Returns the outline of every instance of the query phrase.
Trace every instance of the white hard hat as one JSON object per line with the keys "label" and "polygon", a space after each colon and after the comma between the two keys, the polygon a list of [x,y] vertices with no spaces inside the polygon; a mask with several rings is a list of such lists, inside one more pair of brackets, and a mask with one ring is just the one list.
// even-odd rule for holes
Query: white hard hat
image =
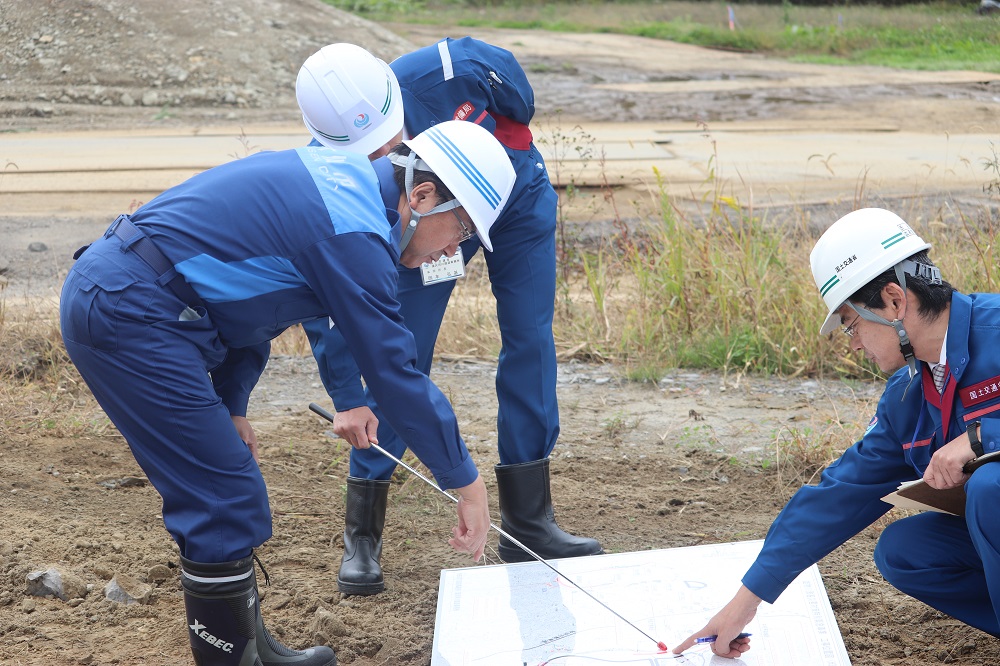
{"label": "white hard hat", "polygon": [[828,314],[821,328],[821,335],[831,333],[840,323],[836,311],[855,293],[885,271],[902,262],[912,255],[931,247],[901,218],[888,210],[873,208],[856,210],[841,218],[825,231],[812,250],[810,260],[813,276],[828,309]]}
{"label": "white hard hat", "polygon": [[456,197],[460,205],[467,211],[486,250],[492,251],[490,229],[506,204],[515,182],[515,171],[502,145],[489,131],[471,122],[451,120],[435,125],[404,143],[419,157]]}
{"label": "white hard hat", "polygon": [[397,78],[387,64],[359,46],[345,42],[325,46],[306,60],[299,71],[296,82],[296,96],[306,126],[314,138],[325,146],[367,155],[376,151],[395,137],[403,128],[403,105]]}

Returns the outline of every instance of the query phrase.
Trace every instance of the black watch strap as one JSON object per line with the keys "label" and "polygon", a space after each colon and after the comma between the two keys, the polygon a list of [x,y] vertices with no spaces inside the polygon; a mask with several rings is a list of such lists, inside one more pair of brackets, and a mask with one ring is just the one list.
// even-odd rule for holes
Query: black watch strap
{"label": "black watch strap", "polygon": [[984,454],[984,450],[980,438],[980,421],[974,421],[969,423],[966,430],[973,453],[978,458]]}

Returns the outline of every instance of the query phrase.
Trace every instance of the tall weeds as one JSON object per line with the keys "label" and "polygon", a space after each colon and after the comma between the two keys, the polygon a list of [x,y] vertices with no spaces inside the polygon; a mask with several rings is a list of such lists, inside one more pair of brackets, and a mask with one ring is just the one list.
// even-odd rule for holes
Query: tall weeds
{"label": "tall weeds", "polygon": [[[576,187],[575,175],[553,163],[549,173],[557,173],[563,202],[557,235],[559,270],[554,325],[559,358],[618,362],[633,379],[658,379],[666,368],[700,368],[742,373],[869,378],[875,373],[859,356],[850,354],[840,336],[820,337],[816,331],[826,312],[809,271],[808,256],[818,232],[810,226],[807,212],[778,223],[726,192],[728,188],[710,168],[709,194],[696,213],[683,209],[668,197],[663,175],[654,171],[652,206],[633,205],[628,225],[620,216],[624,206],[615,201],[616,190],[606,183],[602,191],[587,195]],[[994,151],[994,160],[987,160],[983,200],[963,209],[949,202],[912,208],[933,214],[898,211],[933,247],[931,254],[946,278],[962,292],[996,291],[1000,285],[997,242],[1000,237],[1000,159]],[[56,310],[40,304],[10,307],[9,293],[0,288],[0,384],[45,386],[74,393],[80,382],[62,347]],[[437,357],[495,359],[501,342],[485,263],[478,260],[469,265],[469,276],[458,283],[438,340]],[[596,239],[576,235],[581,226],[570,214],[585,208],[579,200],[571,210],[565,201],[587,196],[601,200],[614,217],[607,233]],[[591,138],[579,127],[553,137],[564,144],[561,154],[595,158]],[[273,354],[309,355],[309,346],[300,329],[294,327],[274,341]],[[864,207],[870,195],[860,186],[853,207]]]}
{"label": "tall weeds", "polygon": [[[819,337],[818,328],[826,313],[809,269],[809,253],[820,231],[811,227],[805,210],[797,218],[774,221],[726,192],[730,189],[714,171],[716,155],[710,156],[706,198],[696,213],[682,211],[668,195],[664,175],[654,170],[656,193],[652,213],[639,214],[639,221],[627,226],[620,218],[614,189],[606,184],[603,192],[593,195],[610,204],[613,231],[591,244],[559,249],[561,280],[554,327],[563,355],[620,362],[632,378],[654,379],[666,368],[680,367],[716,369],[728,372],[869,378],[877,372],[858,355],[849,352],[839,336]],[[924,201],[897,212],[934,246],[932,256],[947,278],[960,292],[995,291],[1000,285],[997,244],[1000,233],[997,211],[1000,200],[1000,159],[994,149],[993,159],[983,161],[987,177],[983,200],[965,210],[945,199],[939,204]],[[871,205],[863,177],[854,195],[854,209]],[[581,197],[578,189],[566,189],[563,197]]]}
{"label": "tall weeds", "polygon": [[678,367],[713,368],[728,371],[758,371],[788,375],[819,372],[822,364],[821,342],[814,332],[821,310],[808,268],[808,258],[799,250],[809,244],[804,228],[778,228],[722,196],[711,202],[706,216],[695,219],[674,206],[666,195],[661,173],[655,174],[661,191],[659,213],[594,250],[583,253],[583,273],[602,329],[600,354],[619,360],[642,376],[655,368]]}

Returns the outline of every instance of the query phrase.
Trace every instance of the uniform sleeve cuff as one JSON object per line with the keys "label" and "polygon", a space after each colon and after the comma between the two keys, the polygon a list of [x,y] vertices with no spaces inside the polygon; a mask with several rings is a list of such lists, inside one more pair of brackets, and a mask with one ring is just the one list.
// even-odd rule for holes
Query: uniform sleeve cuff
{"label": "uniform sleeve cuff", "polygon": [[237,416],[245,418],[248,410],[249,394],[245,395],[226,395],[220,396],[221,402],[225,405],[231,416]]}
{"label": "uniform sleeve cuff", "polygon": [[778,580],[769,573],[761,566],[755,562],[746,573],[742,580],[743,585],[765,602],[773,604],[787,586],[787,583]]}
{"label": "uniform sleeve cuff", "polygon": [[337,412],[343,412],[363,406],[367,406],[367,401],[363,390],[359,390],[353,387],[350,388],[337,390],[328,392],[333,402],[335,408]]}
{"label": "uniform sleeve cuff", "polygon": [[479,472],[468,453],[462,463],[458,466],[445,472],[435,472],[434,476],[440,487],[445,490],[452,489],[461,488],[470,484],[479,476]]}

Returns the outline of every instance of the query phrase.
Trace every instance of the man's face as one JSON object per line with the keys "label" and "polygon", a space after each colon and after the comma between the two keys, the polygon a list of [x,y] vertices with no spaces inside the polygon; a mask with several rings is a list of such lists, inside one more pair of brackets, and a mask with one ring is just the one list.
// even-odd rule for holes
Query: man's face
{"label": "man's face", "polygon": [[[850,348],[856,351],[863,350],[867,358],[878,366],[881,371],[889,375],[905,365],[905,360],[900,349],[899,337],[893,327],[864,319],[852,308],[845,303],[838,311],[842,326],[850,331]],[[895,313],[889,312],[889,308],[870,310],[890,321],[896,318]]]}
{"label": "man's face", "polygon": [[[408,268],[416,268],[425,263],[431,263],[443,256],[454,256],[460,243],[468,237],[468,231],[475,228],[464,208],[460,207],[420,218],[412,238],[400,256],[400,263]],[[410,207],[422,213],[430,210],[440,203],[432,184],[422,183],[413,189],[410,200]]]}

